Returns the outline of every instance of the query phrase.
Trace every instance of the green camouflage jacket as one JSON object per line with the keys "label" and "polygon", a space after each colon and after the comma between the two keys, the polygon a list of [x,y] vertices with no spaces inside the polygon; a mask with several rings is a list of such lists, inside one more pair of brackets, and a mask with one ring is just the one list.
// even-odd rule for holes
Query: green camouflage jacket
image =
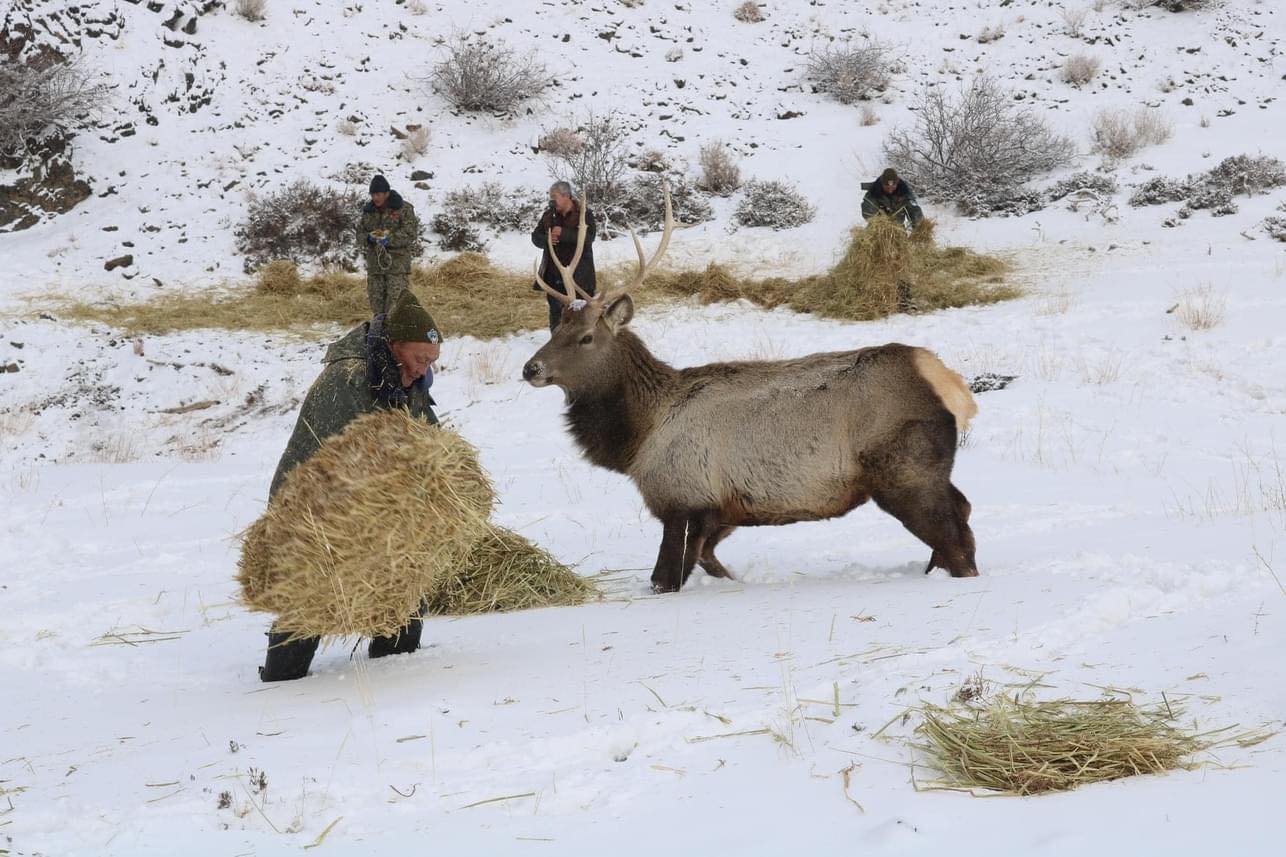
{"label": "green camouflage jacket", "polygon": [[[429,389],[432,374],[403,389],[390,353],[376,321],[362,323],[329,347],[323,359],[325,367],[306,395],[294,430],[280,459],[270,487],[270,498],[275,494],[291,469],[310,458],[325,439],[339,432],[359,416],[383,407],[391,407],[389,392],[404,400],[409,413],[432,424],[438,423]],[[390,383],[396,384],[397,390],[389,390]]]}
{"label": "green camouflage jacket", "polygon": [[[368,271],[386,270],[393,273],[409,273],[413,259],[421,253],[420,224],[412,204],[393,191],[389,196],[384,209],[377,209],[370,201],[365,205],[356,229],[356,241],[359,249],[364,255]],[[389,240],[386,257],[382,248],[368,244],[367,237],[371,232],[384,232]]]}

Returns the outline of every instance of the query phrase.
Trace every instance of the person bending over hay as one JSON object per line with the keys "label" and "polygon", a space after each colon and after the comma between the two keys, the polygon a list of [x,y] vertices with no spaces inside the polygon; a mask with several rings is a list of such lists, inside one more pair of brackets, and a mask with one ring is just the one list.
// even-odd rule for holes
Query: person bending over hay
{"label": "person bending over hay", "polygon": [[432,364],[439,356],[441,336],[432,318],[410,292],[405,292],[389,312],[359,326],[328,348],[322,373],[310,388],[271,484],[268,510],[246,533],[239,573],[246,605],[278,615],[269,633],[266,662],[259,672],[263,682],[305,677],[322,635],[370,635],[370,657],[413,652],[419,647],[425,594],[439,568],[461,558],[483,534],[494,494],[472,448],[455,434],[437,429],[431,396]]}

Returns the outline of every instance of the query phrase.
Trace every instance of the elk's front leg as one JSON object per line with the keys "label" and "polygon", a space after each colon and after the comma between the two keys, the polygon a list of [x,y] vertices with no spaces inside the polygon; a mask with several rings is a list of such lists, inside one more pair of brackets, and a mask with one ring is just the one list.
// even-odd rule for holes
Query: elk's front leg
{"label": "elk's front leg", "polygon": [[687,516],[676,514],[663,520],[663,536],[656,564],[651,578],[653,591],[657,593],[674,592],[679,590],[685,578],[686,554],[689,520]]}

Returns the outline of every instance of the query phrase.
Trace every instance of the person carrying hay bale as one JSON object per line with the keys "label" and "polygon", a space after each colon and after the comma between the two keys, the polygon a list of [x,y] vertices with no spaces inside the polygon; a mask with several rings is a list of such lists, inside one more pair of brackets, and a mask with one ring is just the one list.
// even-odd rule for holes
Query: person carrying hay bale
{"label": "person carrying hay bale", "polygon": [[925,217],[910,187],[892,167],[885,169],[876,181],[860,183],[861,189],[866,192],[861,204],[861,213],[864,219],[868,221],[879,215],[887,216],[911,228],[916,228]]}
{"label": "person carrying hay bale", "polygon": [[[438,424],[429,390],[433,380],[432,365],[439,357],[442,337],[433,319],[410,291],[403,292],[389,313],[362,324],[329,347],[323,360],[325,367],[307,393],[295,427],[278,464],[270,486],[269,513],[249,531],[242,559],[242,583],[248,593],[247,568],[271,548],[255,541],[256,531],[270,516],[276,499],[294,469],[315,457],[327,439],[336,436],[362,416],[383,410],[400,410],[425,424]],[[258,670],[264,682],[297,679],[306,675],[321,637],[300,635],[297,628],[282,628],[280,619],[267,634],[269,639],[265,665]],[[371,658],[417,650],[421,632],[421,612],[392,634],[374,636],[369,645]]]}

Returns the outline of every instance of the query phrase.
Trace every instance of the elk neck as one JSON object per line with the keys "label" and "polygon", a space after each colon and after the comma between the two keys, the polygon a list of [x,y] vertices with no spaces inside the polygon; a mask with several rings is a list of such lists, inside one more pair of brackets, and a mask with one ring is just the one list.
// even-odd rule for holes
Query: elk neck
{"label": "elk neck", "polygon": [[627,329],[622,329],[616,335],[620,357],[612,365],[613,375],[602,379],[591,388],[569,392],[566,416],[569,429],[587,458],[595,465],[619,472],[627,473],[639,448],[660,421],[670,388],[678,376],[677,371],[654,356],[640,339]]}

